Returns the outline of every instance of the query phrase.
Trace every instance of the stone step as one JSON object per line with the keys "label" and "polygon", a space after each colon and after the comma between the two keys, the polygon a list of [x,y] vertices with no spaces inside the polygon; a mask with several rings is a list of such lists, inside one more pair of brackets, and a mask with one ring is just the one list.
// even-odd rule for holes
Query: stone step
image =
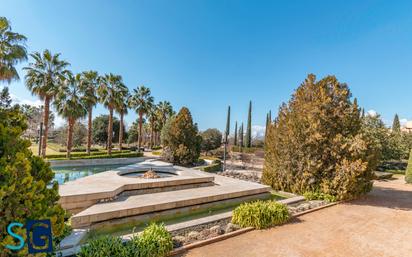
{"label": "stone step", "polygon": [[126,197],[120,201],[109,202],[96,204],[73,216],[71,221],[74,228],[87,227],[95,223],[101,222],[149,213],[173,209],[219,201],[235,198],[257,195],[270,192],[270,187],[259,184],[230,178],[216,175],[214,175],[215,186],[181,190],[170,192],[164,192],[145,195],[137,195]]}

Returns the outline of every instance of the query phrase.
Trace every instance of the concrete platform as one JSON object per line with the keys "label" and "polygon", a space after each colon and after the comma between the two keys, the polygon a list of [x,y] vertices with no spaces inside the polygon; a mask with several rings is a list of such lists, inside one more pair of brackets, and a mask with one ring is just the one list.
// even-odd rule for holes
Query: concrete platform
{"label": "concrete platform", "polygon": [[102,222],[114,219],[117,219],[149,213],[208,203],[254,195],[259,196],[270,191],[270,187],[259,184],[239,180],[216,175],[212,175],[214,178],[215,186],[197,188],[150,194],[129,196],[124,199],[117,201],[96,204],[73,216],[71,223],[74,228],[85,227],[91,226],[94,223]]}
{"label": "concrete platform", "polygon": [[[63,208],[74,214],[99,202],[112,200],[124,192],[135,191],[134,194],[157,192],[161,189],[165,191],[175,190],[188,185],[196,185],[194,187],[203,183],[209,184],[214,181],[214,177],[208,173],[171,165],[171,164],[154,160],[148,160],[140,159],[141,162],[85,177],[65,183],[59,187],[60,200],[59,201]],[[126,174],[130,172],[147,170],[150,168],[160,171],[164,171],[176,174],[176,176],[156,179],[144,179],[131,177],[121,176],[121,174]]]}
{"label": "concrete platform", "polygon": [[[245,199],[251,200],[269,196],[270,187],[255,183],[225,177],[197,170],[181,167],[153,159],[147,160],[142,159],[137,163],[85,177],[61,185],[59,189],[60,198],[59,202],[65,209],[73,214],[71,222],[73,228],[85,228],[105,223],[110,224],[122,223],[132,220],[139,220],[143,217],[152,217],[157,216],[161,213],[182,213],[207,206],[212,207],[218,204],[227,203],[231,201],[241,202]],[[150,170],[167,173],[168,177],[152,179],[146,179],[139,177],[123,176],[132,172]]]}

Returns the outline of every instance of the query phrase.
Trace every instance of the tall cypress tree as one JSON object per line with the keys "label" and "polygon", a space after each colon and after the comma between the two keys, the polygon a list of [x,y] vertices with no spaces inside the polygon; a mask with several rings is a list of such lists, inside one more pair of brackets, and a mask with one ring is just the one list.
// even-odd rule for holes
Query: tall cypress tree
{"label": "tall cypress tree", "polygon": [[243,142],[244,136],[243,125],[243,121],[239,129],[239,137],[238,135],[239,139],[239,146],[242,147],[244,146]]}
{"label": "tall cypress tree", "polygon": [[234,138],[234,145],[237,146],[238,145],[237,140],[237,135],[238,131],[237,124],[237,120],[235,123],[235,128],[234,133],[235,131]]}
{"label": "tall cypress tree", "polygon": [[265,133],[265,137],[266,137],[268,130],[270,122],[270,113],[267,113],[266,120]]}
{"label": "tall cypress tree", "polygon": [[227,140],[230,133],[230,106],[228,106],[227,117],[226,127],[225,134],[225,141],[227,144]]}
{"label": "tall cypress tree", "polygon": [[396,133],[400,133],[401,131],[400,121],[398,116],[396,113],[395,115],[392,126],[392,132]]}
{"label": "tall cypress tree", "polygon": [[248,116],[246,132],[245,144],[245,148],[246,147],[250,148],[251,146],[252,141],[251,134],[252,133],[251,129],[251,125],[252,121],[251,122],[252,116],[251,118],[252,108],[252,102],[250,101],[249,103]]}

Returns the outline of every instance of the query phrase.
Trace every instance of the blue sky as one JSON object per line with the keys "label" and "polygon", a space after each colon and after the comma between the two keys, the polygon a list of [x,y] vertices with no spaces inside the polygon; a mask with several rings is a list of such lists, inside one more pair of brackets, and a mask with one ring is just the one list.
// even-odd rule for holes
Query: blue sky
{"label": "blue sky", "polygon": [[[6,16],[12,23],[13,30],[28,36],[27,46],[30,52],[46,49],[61,53],[63,58],[71,63],[71,69],[76,72],[92,69],[104,73],[110,72],[122,75],[127,86],[131,89],[143,84],[151,88],[156,101],[169,100],[176,109],[186,105],[191,111],[194,119],[202,130],[211,127],[224,128],[227,104],[232,106],[232,121],[246,121],[248,101],[253,100],[253,124],[264,126],[266,113],[270,109],[275,113],[282,102],[287,101],[309,72],[321,77],[330,74],[336,75],[339,80],[347,83],[365,110],[377,110],[389,124],[397,112],[402,119],[412,119],[412,1],[262,1],[188,0],[114,1],[47,1],[43,0],[29,1],[1,0],[0,16]],[[11,93],[22,101],[37,101],[25,88],[23,81],[10,84]],[[132,110],[126,119],[129,124],[138,117]],[[95,115],[108,112],[101,106],[95,109]]]}

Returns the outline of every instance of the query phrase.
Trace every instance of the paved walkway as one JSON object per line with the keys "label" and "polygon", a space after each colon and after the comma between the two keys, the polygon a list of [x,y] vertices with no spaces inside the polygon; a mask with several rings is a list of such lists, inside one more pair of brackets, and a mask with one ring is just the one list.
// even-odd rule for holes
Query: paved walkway
{"label": "paved walkway", "polygon": [[200,248],[189,251],[185,257],[208,257],[212,256],[223,257],[250,257],[257,256],[262,257],[271,256],[293,257],[314,256],[371,257],[388,256],[401,257],[412,256],[412,186],[403,184],[403,177],[385,182],[375,182],[374,190],[367,196],[362,199],[338,205],[305,215],[286,225],[262,231],[254,231]]}

